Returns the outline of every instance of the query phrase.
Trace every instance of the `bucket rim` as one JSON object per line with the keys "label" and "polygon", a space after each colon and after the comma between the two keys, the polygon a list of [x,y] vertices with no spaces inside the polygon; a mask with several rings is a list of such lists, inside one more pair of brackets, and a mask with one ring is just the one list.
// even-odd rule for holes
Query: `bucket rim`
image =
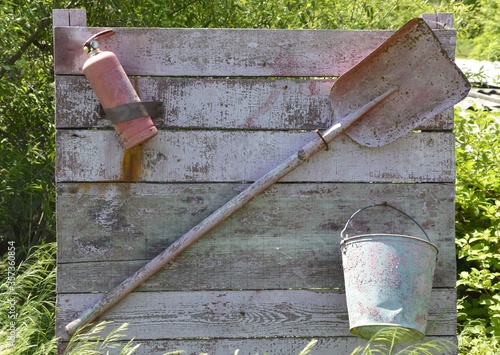
{"label": "bucket rim", "polygon": [[436,252],[436,254],[439,254],[439,248],[433,243],[427,240],[413,236],[401,234],[376,233],[372,233],[370,234],[366,234],[356,235],[351,237],[345,238],[340,241],[340,246],[341,248],[347,244],[347,243],[354,242],[359,242],[359,240],[368,237],[398,237],[422,242],[434,248]]}

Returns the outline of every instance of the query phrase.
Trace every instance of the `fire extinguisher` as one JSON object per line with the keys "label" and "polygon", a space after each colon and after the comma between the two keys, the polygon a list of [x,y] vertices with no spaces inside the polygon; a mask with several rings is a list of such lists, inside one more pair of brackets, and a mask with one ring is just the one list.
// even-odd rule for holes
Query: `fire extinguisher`
{"label": "fire extinguisher", "polygon": [[150,117],[155,115],[153,111],[162,110],[161,103],[155,102],[142,102],[128,78],[116,55],[109,51],[100,51],[99,46],[99,41],[115,34],[115,30],[104,30],[90,37],[84,44],[84,50],[89,56],[83,66],[83,72],[103,107],[107,117],[113,124],[125,149],[130,149],[156,136],[158,131]]}

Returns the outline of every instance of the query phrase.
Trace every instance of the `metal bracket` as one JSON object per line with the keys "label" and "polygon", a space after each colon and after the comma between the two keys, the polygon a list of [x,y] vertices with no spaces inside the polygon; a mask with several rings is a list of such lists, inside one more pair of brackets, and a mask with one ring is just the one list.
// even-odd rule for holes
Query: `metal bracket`
{"label": "metal bracket", "polygon": [[142,117],[147,116],[154,118],[162,117],[164,115],[164,111],[163,102],[134,102],[122,105],[112,108],[108,109],[104,109],[107,118],[114,124],[125,122],[131,120]]}

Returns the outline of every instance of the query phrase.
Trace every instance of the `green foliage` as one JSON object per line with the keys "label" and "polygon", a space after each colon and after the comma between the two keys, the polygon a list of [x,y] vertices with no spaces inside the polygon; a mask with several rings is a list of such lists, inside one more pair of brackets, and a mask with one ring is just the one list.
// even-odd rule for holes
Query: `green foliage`
{"label": "green foliage", "polygon": [[103,2],[85,1],[81,3],[87,9],[89,26],[153,27],[256,28],[307,29],[387,29],[398,28],[410,19],[419,16],[423,13],[446,12],[453,12],[466,15],[468,9],[460,2],[451,2],[445,1],[434,3],[423,0],[391,0],[387,1],[377,0],[343,1],[321,0],[300,0],[296,1],[282,0],[217,0],[179,1],[175,0],[163,1],[128,1],[125,7],[121,1],[112,0]]}
{"label": "green foliage", "polygon": [[405,339],[411,338],[413,334],[413,331],[409,329],[397,327],[388,327],[380,330],[367,342],[366,346],[358,346],[350,355],[373,355],[377,354],[384,355],[406,355],[429,354],[452,354],[456,349],[456,345],[448,340],[444,340],[434,339],[415,343],[405,346],[401,349],[397,344],[405,342]]}
{"label": "green foliage", "polygon": [[465,339],[469,339],[477,335],[489,338],[484,340],[496,345],[500,336],[500,193],[500,179],[498,173],[500,162],[500,115],[482,110],[472,110],[462,111],[458,110],[455,118],[457,174],[456,209],[456,237],[459,279],[457,283],[459,295],[458,318],[463,335],[460,347],[470,350],[476,347],[473,342],[465,343]]}
{"label": "green foliage", "polygon": [[460,11],[460,15],[457,19],[455,27],[459,29],[459,38],[461,38],[461,43],[466,47],[466,53],[459,53],[464,54],[468,57],[480,60],[496,61],[500,60],[500,43],[497,36],[500,32],[500,23],[495,15],[499,13],[500,9],[500,0],[466,0],[464,1],[450,1],[465,11]]}
{"label": "green foliage", "polygon": [[0,56],[0,235],[0,255],[4,253],[8,240],[14,240],[18,246],[18,256],[26,255],[31,246],[54,239],[54,186],[53,182],[54,158],[53,90],[50,7],[50,1],[26,1],[21,4],[17,2],[4,2],[0,8],[0,44],[3,50]]}
{"label": "green foliage", "polygon": [[0,343],[0,354],[5,355],[29,354],[38,355],[53,354],[56,346],[56,341],[54,337],[55,321],[55,243],[49,243],[33,247],[28,258],[19,265],[15,263],[14,258],[10,258],[8,252],[0,262]]}
{"label": "green foliage", "polygon": [[474,47],[470,53],[471,57],[492,61],[496,61],[500,60],[500,42],[498,36],[500,32],[500,23],[494,14],[498,14],[500,11],[500,0],[479,0],[474,3],[470,17],[471,29],[469,38],[473,39]]}
{"label": "green foliage", "polygon": [[473,320],[468,320],[467,325],[461,332],[459,336],[459,350],[460,354],[469,355],[496,355],[500,353],[500,343],[498,338],[489,336],[483,323],[484,322]]}

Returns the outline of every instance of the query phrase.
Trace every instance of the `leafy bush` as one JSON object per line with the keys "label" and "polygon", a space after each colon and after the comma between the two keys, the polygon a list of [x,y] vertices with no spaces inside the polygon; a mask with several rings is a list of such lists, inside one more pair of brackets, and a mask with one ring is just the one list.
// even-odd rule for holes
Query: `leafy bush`
{"label": "leafy bush", "polygon": [[[0,240],[0,256],[6,251],[8,239],[16,241],[18,257],[23,258],[32,246],[40,243],[54,240],[54,188],[53,177],[55,149],[54,134],[54,125],[53,88],[50,8],[39,1],[28,0],[21,3],[6,1],[0,7],[0,43],[3,49],[0,55]],[[49,1],[44,2],[49,5]]]}
{"label": "leafy bush", "polygon": [[470,22],[475,29],[469,32],[469,37],[472,38],[472,42],[474,45],[473,49],[470,55],[475,58],[492,61],[496,61],[500,60],[500,43],[498,39],[498,35],[500,32],[500,24],[496,16],[492,14],[498,14],[500,10],[500,0],[476,0],[474,4],[470,18]]}
{"label": "leafy bush", "polygon": [[[158,27],[251,28],[316,29],[390,29],[398,28],[413,17],[419,17],[422,13],[453,12],[459,17],[468,15],[470,6],[461,2],[445,1],[434,3],[424,0],[361,0],[357,1],[307,0],[294,1],[284,0],[201,0],[197,1],[187,0],[170,0],[168,1],[134,1],[127,4],[116,1],[81,1],[82,6],[87,10],[89,26],[146,27]],[[457,23],[467,23],[467,21],[460,21]]]}
{"label": "leafy bush", "polygon": [[460,354],[469,355],[496,355],[500,353],[500,345],[498,338],[489,336],[486,331],[484,324],[480,321],[470,320],[461,332],[459,336],[459,348]]}
{"label": "leafy bush", "polygon": [[472,110],[462,111],[458,110],[456,116],[456,150],[457,172],[456,209],[456,237],[459,279],[457,283],[459,296],[458,319],[463,336],[460,348],[470,350],[475,347],[473,341],[466,344],[465,340],[475,336],[487,337],[486,341],[492,346],[500,340],[500,203],[500,178],[498,174],[500,163],[500,115],[483,110]]}

